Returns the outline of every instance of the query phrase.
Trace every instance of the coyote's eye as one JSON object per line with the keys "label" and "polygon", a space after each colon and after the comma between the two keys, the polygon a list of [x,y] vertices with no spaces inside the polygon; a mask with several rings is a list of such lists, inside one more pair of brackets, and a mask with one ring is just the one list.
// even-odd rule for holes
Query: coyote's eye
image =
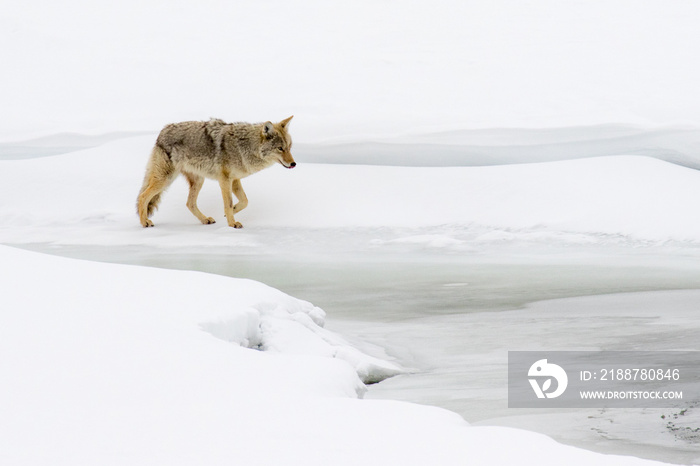
{"label": "coyote's eye", "polygon": [[278,147],[278,148],[277,150],[281,152],[284,152],[284,148],[282,147]]}

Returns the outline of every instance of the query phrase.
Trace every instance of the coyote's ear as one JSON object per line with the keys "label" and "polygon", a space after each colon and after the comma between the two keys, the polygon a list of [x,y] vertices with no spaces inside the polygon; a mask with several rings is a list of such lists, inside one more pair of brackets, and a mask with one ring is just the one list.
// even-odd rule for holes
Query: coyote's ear
{"label": "coyote's ear", "polygon": [[275,132],[273,123],[269,121],[264,124],[262,131],[264,137],[271,138]]}
{"label": "coyote's ear", "polygon": [[293,117],[293,115],[282,121],[278,124],[284,129],[286,129],[286,128]]}

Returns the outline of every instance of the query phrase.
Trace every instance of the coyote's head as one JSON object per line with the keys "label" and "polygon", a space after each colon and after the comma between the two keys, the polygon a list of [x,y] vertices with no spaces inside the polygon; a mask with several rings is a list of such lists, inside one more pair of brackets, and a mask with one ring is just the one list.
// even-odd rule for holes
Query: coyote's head
{"label": "coyote's head", "polygon": [[262,130],[262,143],[261,152],[263,156],[273,158],[286,168],[290,169],[295,167],[296,165],[291,153],[292,140],[287,131],[287,127],[293,116],[274,124],[268,121],[264,124]]}

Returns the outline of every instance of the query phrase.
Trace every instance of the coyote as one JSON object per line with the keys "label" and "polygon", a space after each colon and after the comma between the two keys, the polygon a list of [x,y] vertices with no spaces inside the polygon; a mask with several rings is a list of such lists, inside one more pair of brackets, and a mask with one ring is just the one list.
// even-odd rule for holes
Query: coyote
{"label": "coyote", "polygon": [[[197,198],[206,177],[218,180],[223,195],[224,209],[229,226],[241,229],[242,224],[234,220],[234,214],[245,208],[249,202],[241,184],[240,179],[270,166],[277,162],[289,169],[294,168],[296,164],[291,153],[292,140],[286,129],[293,116],[275,124],[268,122],[255,124],[247,123],[227,123],[218,119],[212,119],[206,122],[181,122],[165,126],[159,134],[147,165],[144,181],[137,199],[137,209],[142,227],[152,227],[153,223],[149,218],[157,207],[162,193],[181,172],[187,180],[190,188],[186,206],[204,224],[216,223],[213,218],[205,216],[197,207]],[[233,205],[232,192],[239,201]]]}

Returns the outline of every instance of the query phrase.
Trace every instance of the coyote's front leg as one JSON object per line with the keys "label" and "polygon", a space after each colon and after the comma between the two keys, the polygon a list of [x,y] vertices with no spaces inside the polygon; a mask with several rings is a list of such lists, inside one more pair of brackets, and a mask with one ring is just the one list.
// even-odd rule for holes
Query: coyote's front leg
{"label": "coyote's front leg", "polygon": [[248,203],[248,199],[242,187],[241,183],[239,179],[234,179],[232,183],[232,191],[234,195],[235,195],[239,202],[233,207],[233,212],[237,213],[247,207]]}
{"label": "coyote's front leg", "polygon": [[242,224],[240,222],[236,222],[234,218],[234,210],[232,192],[232,185],[233,181],[228,178],[221,178],[219,182],[224,204],[224,209],[228,224],[230,226],[234,228],[242,228]]}

